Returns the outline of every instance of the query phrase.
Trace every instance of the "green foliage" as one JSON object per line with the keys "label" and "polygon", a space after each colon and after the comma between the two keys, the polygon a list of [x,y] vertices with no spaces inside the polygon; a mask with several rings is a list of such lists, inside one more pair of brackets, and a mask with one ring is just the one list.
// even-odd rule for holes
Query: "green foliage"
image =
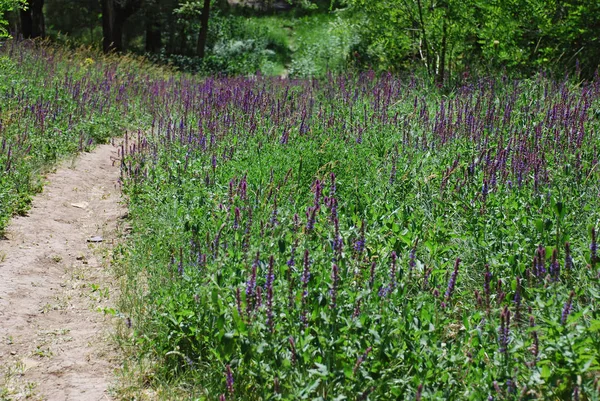
{"label": "green foliage", "polygon": [[45,0],[45,16],[47,33],[50,38],[59,43],[66,43],[71,44],[76,48],[81,45],[92,46],[99,48],[102,40],[101,19],[101,2],[96,1]]}
{"label": "green foliage", "polygon": [[6,28],[8,22],[5,18],[5,13],[16,10],[20,8],[26,7],[26,0],[0,0],[0,38],[9,36]]}
{"label": "green foliage", "polygon": [[592,22],[600,17],[600,7],[597,2],[574,0],[567,1],[541,0],[526,1],[518,0],[503,1],[473,0],[468,1],[446,0],[442,1],[420,0],[416,1],[394,0],[377,1],[348,0],[353,18],[359,25],[363,41],[357,46],[363,63],[383,70],[396,69],[408,69],[418,61],[429,75],[441,81],[441,73],[451,78],[468,70],[495,72],[502,70],[528,75],[540,68],[564,71],[565,67],[591,78],[600,61],[600,52],[596,45],[600,39],[600,33]]}
{"label": "green foliage", "polygon": [[290,63],[289,72],[290,76],[300,77],[323,76],[328,72],[338,72],[346,69],[349,63],[351,50],[359,41],[359,33],[349,21],[338,14],[331,13],[309,16],[295,21],[291,28],[293,57]]}

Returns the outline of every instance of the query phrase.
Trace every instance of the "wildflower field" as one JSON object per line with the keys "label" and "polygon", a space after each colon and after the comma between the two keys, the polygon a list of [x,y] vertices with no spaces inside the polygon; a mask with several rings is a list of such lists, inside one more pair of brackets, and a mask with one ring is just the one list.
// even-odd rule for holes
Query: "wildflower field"
{"label": "wildflower field", "polygon": [[51,164],[72,153],[89,149],[95,143],[105,142],[127,124],[139,120],[134,97],[141,87],[135,73],[135,60],[105,60],[98,63],[83,51],[76,55],[64,49],[35,45],[29,42],[0,41],[0,234],[12,214],[26,212],[33,193],[41,191],[41,184],[36,178]]}
{"label": "wildflower field", "polygon": [[[13,91],[2,81],[2,136],[0,196],[6,196],[32,173],[26,154],[45,155],[49,145],[72,152],[119,132],[107,130],[115,125],[132,128],[121,146],[122,186],[128,202],[131,231],[115,253],[123,284],[119,311],[130,331],[123,341],[154,363],[146,384],[169,386],[181,397],[216,400],[308,400],[467,399],[475,400],[600,399],[600,264],[596,235],[600,222],[600,78],[583,82],[574,77],[537,76],[520,82],[503,77],[467,81],[450,91],[443,91],[414,76],[362,73],[299,80],[263,77],[211,78],[127,70],[117,61],[99,60],[89,65],[50,50],[9,42],[0,49],[0,62],[13,65],[17,77],[25,64],[38,66],[31,75],[48,85]],[[103,127],[101,137],[87,136],[87,126],[91,118]],[[5,127],[11,109],[19,122]]]}

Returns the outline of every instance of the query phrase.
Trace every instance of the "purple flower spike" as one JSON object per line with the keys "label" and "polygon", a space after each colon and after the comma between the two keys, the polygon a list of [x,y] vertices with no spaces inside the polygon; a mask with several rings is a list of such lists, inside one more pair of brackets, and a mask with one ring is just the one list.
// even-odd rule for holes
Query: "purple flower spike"
{"label": "purple flower spike", "polygon": [[546,249],[540,244],[536,251],[536,256],[534,259],[534,274],[539,278],[543,278],[546,274],[545,261],[546,263]]}
{"label": "purple flower spike", "polygon": [[236,230],[239,228],[240,214],[240,210],[237,206],[235,209],[234,216],[233,229]]}
{"label": "purple flower spike", "polygon": [[565,270],[572,270],[574,266],[571,254],[570,245],[568,242],[565,245],[565,266],[564,264]]}
{"label": "purple flower spike", "polygon": [[422,399],[422,395],[423,385],[419,383],[415,397],[415,401],[421,401]]}
{"label": "purple flower spike", "polygon": [[246,176],[244,176],[240,182],[238,187],[239,195],[242,201],[246,201],[247,199],[247,183]]}
{"label": "purple flower spike", "polygon": [[369,354],[372,350],[372,347],[368,347],[363,354],[358,357],[357,361],[353,370],[353,372],[355,375],[357,371],[361,365],[367,358]]}
{"label": "purple flower spike", "polygon": [[571,291],[568,301],[564,304],[561,316],[561,324],[565,326],[567,319],[570,314],[572,310],[572,305],[573,299],[575,294],[574,291]]}
{"label": "purple flower spike", "polygon": [[521,304],[522,297],[521,294],[521,280],[517,275],[516,282],[516,288],[515,293],[513,298],[513,302],[516,306],[518,309]]}
{"label": "purple flower spike", "polygon": [[320,180],[317,179],[314,184],[313,186],[314,196],[314,207],[319,209],[320,205],[322,192],[323,187],[320,181]]}
{"label": "purple flower spike", "polygon": [[226,365],[226,369],[225,373],[226,379],[226,384],[229,394],[233,395],[234,393],[234,382],[233,375],[231,370],[230,365]]}
{"label": "purple flower spike", "polygon": [[365,240],[360,238],[356,240],[356,241],[354,244],[354,249],[357,254],[363,253],[365,245]]}
{"label": "purple flower spike", "polygon": [[364,220],[363,219],[359,238],[355,241],[354,245],[354,249],[357,255],[359,255],[363,253],[365,248],[365,228],[366,224]]}
{"label": "purple flower spike", "polygon": [[256,258],[252,265],[251,275],[246,285],[246,296],[247,310],[248,316],[252,310],[256,300],[256,281],[257,271],[259,259],[259,252],[257,252]]}
{"label": "purple flower spike", "polygon": [[558,253],[557,249],[554,249],[553,252],[550,267],[550,274],[552,278],[553,281],[558,281],[560,277],[560,264],[559,264],[557,259],[558,257]]}
{"label": "purple flower spike", "polygon": [[291,335],[288,340],[289,340],[291,356],[291,361],[292,365],[294,365],[296,361],[296,355],[297,355],[294,338]]}
{"label": "purple flower spike", "polygon": [[501,315],[501,324],[499,330],[499,351],[502,353],[506,353],[508,348],[507,349],[510,339],[510,311],[506,305]]}
{"label": "purple flower spike", "polygon": [[449,280],[447,289],[445,293],[445,299],[448,304],[454,291],[458,274],[458,270],[460,262],[461,262],[460,258],[457,258],[455,262],[454,269],[451,276],[450,280]]}
{"label": "purple flower spike", "polygon": [[236,304],[239,315],[241,317],[243,316],[241,302],[241,293],[239,287],[238,289],[237,287],[235,296],[236,298]]}
{"label": "purple flower spike", "polygon": [[312,206],[311,208],[310,206],[306,212],[307,219],[306,228],[307,232],[311,232],[314,228],[316,218],[316,214],[318,210],[318,206]]}
{"label": "purple flower spike", "polygon": [[376,262],[372,262],[370,269],[369,288],[371,288],[372,289],[374,284],[375,276]]}
{"label": "purple flower spike", "polygon": [[573,398],[572,396],[573,401],[578,401],[580,400],[579,391],[579,387],[580,386],[576,385],[573,391]]}
{"label": "purple flower spike", "polygon": [[343,240],[340,233],[339,226],[339,221],[337,217],[333,220],[334,226],[334,244],[335,258],[340,259],[342,255],[343,245]]}
{"label": "purple flower spike", "polygon": [[415,244],[409,253],[409,271],[412,271],[416,266],[416,250],[417,244]]}
{"label": "purple flower spike", "polygon": [[531,351],[534,358],[532,364],[534,367],[537,362],[537,359],[539,351],[539,340],[538,335],[536,330],[532,331],[532,344],[530,348]]}

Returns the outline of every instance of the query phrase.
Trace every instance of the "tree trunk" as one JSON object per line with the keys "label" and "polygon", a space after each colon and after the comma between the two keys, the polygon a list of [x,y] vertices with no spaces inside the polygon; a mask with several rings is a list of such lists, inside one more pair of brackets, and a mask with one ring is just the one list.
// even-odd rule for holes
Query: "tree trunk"
{"label": "tree trunk", "polygon": [[201,21],[201,26],[200,31],[198,36],[197,47],[197,53],[199,58],[204,58],[205,54],[205,50],[208,33],[208,27],[210,8],[210,4],[211,0],[204,0],[203,8],[200,21]]}
{"label": "tree trunk", "polygon": [[44,0],[28,0],[27,5],[27,9],[21,9],[19,13],[21,22],[21,33],[24,38],[30,38],[45,37],[45,24],[43,10]]}
{"label": "tree trunk", "polygon": [[145,46],[146,52],[153,53],[157,53],[161,51],[162,45],[162,34],[160,26],[156,21],[150,20],[146,22],[146,39]]}
{"label": "tree trunk", "polygon": [[113,0],[102,0],[102,15],[103,37],[103,51],[107,53],[115,49],[113,33],[114,29],[114,12],[115,14],[114,4]]}
{"label": "tree trunk", "polygon": [[29,6],[31,11],[32,23],[32,32],[31,37],[34,38],[41,37],[45,37],[45,21],[43,11],[44,0],[29,0]]}
{"label": "tree trunk", "polygon": [[176,20],[173,12],[169,12],[167,19],[167,25],[169,30],[168,35],[168,40],[166,44],[166,54],[174,54],[176,51],[176,41],[177,31],[176,33],[177,27]]}
{"label": "tree trunk", "polygon": [[19,11],[20,17],[20,32],[23,38],[32,38],[32,18],[31,11],[28,7],[26,10],[22,9]]}
{"label": "tree trunk", "polygon": [[123,2],[117,2],[114,0],[102,0],[102,12],[103,34],[103,49],[105,53],[115,50],[119,52],[124,50],[123,41],[123,27],[127,19],[141,7],[141,0],[126,0]]}

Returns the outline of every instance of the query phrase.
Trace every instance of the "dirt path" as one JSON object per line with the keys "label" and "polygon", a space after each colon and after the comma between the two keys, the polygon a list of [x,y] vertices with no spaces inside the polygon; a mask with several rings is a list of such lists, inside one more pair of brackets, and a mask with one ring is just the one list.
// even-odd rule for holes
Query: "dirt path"
{"label": "dirt path", "polygon": [[[63,163],[55,173],[48,175],[44,191],[34,199],[32,207],[27,216],[14,218],[6,231],[6,238],[0,241],[0,400],[25,399],[64,400],[110,400],[108,389],[113,379],[116,353],[107,340],[111,326],[110,318],[99,310],[110,306],[115,297],[106,268],[118,221],[125,211],[119,203],[120,197],[117,182],[119,175],[119,163],[113,163],[117,156],[116,148],[110,145],[102,145],[72,161]],[[102,243],[88,242],[94,236],[103,237]]]}

